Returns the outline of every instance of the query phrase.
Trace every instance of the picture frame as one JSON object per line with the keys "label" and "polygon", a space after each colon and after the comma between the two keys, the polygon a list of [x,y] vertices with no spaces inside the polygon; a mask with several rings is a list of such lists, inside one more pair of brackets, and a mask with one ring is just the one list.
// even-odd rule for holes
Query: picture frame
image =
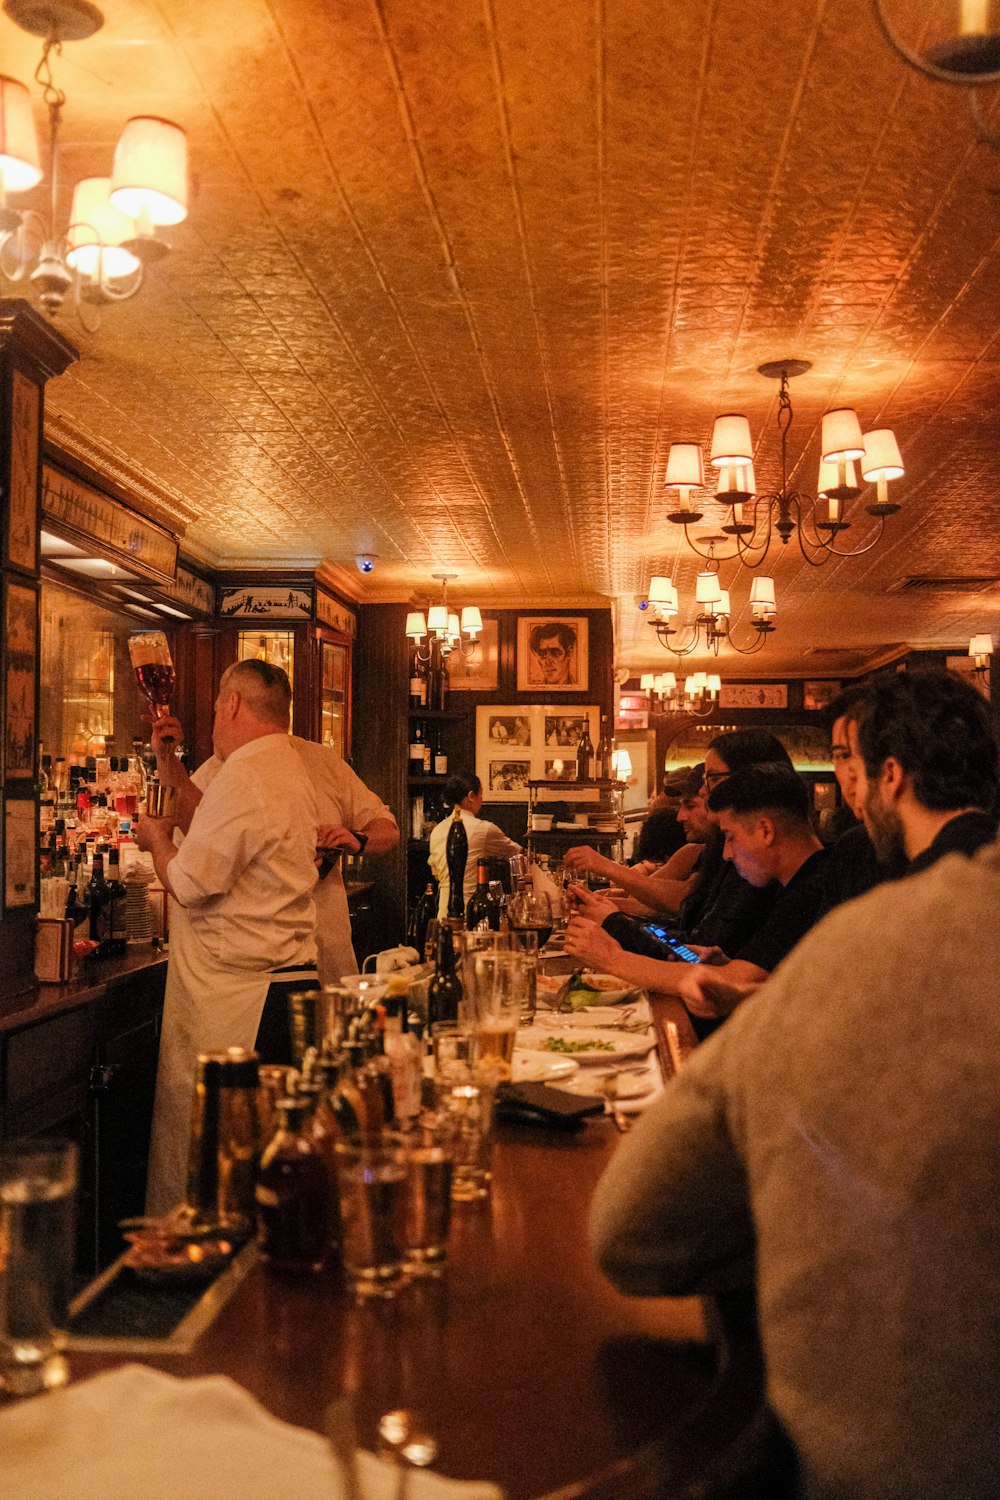
{"label": "picture frame", "polygon": [[3,591],[3,623],[6,646],[6,672],[3,687],[3,773],[5,781],[33,778],[35,767],[36,737],[36,682],[39,632],[38,615],[38,593],[32,586],[7,577]]}
{"label": "picture frame", "polygon": [[6,911],[35,905],[37,898],[36,804],[33,798],[14,798],[9,796],[5,799],[3,866],[4,888],[4,907]]}
{"label": "picture frame", "polygon": [[837,697],[841,690],[842,684],[840,680],[803,681],[803,708],[810,711],[819,711],[825,709]]}
{"label": "picture frame", "polygon": [[484,617],[482,631],[472,650],[466,655],[457,649],[449,655],[447,662],[450,691],[496,692],[498,685],[499,661],[499,634],[497,618]]}
{"label": "picture frame", "polygon": [[563,780],[568,783],[576,780],[576,748],[586,726],[593,745],[597,744],[600,731],[600,708],[596,705],[571,705],[561,710],[557,704],[478,705],[476,712],[476,771],[482,783],[484,800],[488,802],[527,802],[529,780]]}
{"label": "picture frame", "polygon": [[589,691],[589,621],[586,616],[542,615],[517,617],[517,691],[529,693],[579,693]]}
{"label": "picture frame", "polygon": [[7,564],[34,575],[38,562],[38,517],[39,443],[41,416],[41,388],[20,370],[15,369],[12,376],[11,397],[11,437],[9,497],[5,552]]}

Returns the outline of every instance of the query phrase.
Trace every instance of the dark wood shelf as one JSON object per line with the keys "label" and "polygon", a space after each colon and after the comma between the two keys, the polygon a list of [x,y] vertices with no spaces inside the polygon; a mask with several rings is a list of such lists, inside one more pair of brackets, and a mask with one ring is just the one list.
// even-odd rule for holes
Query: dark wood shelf
{"label": "dark wood shelf", "polygon": [[456,720],[466,717],[468,710],[456,709],[437,710],[433,709],[411,709],[407,711],[410,719]]}
{"label": "dark wood shelf", "polygon": [[422,775],[408,775],[408,782],[411,787],[443,787],[446,783],[448,779],[448,773],[441,775],[426,774]]}

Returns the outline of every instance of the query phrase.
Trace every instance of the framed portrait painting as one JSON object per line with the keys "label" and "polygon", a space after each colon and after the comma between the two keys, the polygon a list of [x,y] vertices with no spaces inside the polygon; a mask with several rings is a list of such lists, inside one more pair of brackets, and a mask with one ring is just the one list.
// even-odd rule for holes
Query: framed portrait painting
{"label": "framed portrait painting", "polygon": [[468,655],[457,649],[447,659],[450,690],[487,692],[496,690],[498,685],[498,619],[486,617],[483,621],[483,631]]}
{"label": "framed portrait painting", "polygon": [[584,616],[527,616],[517,620],[517,692],[587,692],[589,685],[588,644],[588,619]]}

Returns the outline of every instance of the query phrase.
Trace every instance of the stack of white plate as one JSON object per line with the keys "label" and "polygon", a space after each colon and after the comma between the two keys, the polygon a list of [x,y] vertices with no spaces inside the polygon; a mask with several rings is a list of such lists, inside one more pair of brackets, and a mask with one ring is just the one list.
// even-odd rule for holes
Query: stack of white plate
{"label": "stack of white plate", "polygon": [[126,891],[125,912],[126,940],[133,942],[149,942],[154,934],[154,916],[148,893],[152,875],[140,864],[134,863],[127,872],[123,882]]}

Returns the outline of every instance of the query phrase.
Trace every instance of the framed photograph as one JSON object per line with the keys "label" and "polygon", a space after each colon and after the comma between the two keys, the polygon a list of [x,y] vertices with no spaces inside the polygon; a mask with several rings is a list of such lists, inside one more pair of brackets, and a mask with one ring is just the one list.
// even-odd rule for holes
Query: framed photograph
{"label": "framed photograph", "polygon": [[588,618],[575,616],[519,617],[517,624],[517,692],[586,692],[589,685],[588,652]]}
{"label": "framed photograph", "polygon": [[37,899],[36,880],[36,812],[34,798],[16,799],[8,797],[5,804],[4,833],[4,900],[6,910],[33,905]]}
{"label": "framed photograph", "polygon": [[448,670],[450,689],[486,692],[496,691],[498,684],[498,621],[494,618],[483,618],[483,632],[467,657],[457,650],[452,652],[448,659]]}
{"label": "framed photograph", "polygon": [[31,778],[34,772],[36,727],[35,714],[35,687],[38,641],[38,597],[34,588],[8,579],[3,593],[4,627],[7,652],[7,667],[3,697],[3,717],[4,737],[3,768],[5,779]]}
{"label": "framed photograph", "polygon": [[39,441],[41,394],[39,386],[19,370],[14,369],[12,382],[10,478],[7,559],[9,563],[33,574],[37,565],[38,533],[38,511]]}
{"label": "framed photograph", "polygon": [[840,693],[842,684],[839,680],[821,680],[817,681],[804,681],[803,686],[803,708],[809,710],[821,710],[827,707]]}
{"label": "framed photograph", "polygon": [[596,705],[574,706],[565,713],[554,711],[552,705],[478,705],[476,712],[476,771],[483,785],[484,798],[488,801],[527,802],[529,780],[576,780],[576,748],[586,726],[596,748],[600,730],[600,710]]}

